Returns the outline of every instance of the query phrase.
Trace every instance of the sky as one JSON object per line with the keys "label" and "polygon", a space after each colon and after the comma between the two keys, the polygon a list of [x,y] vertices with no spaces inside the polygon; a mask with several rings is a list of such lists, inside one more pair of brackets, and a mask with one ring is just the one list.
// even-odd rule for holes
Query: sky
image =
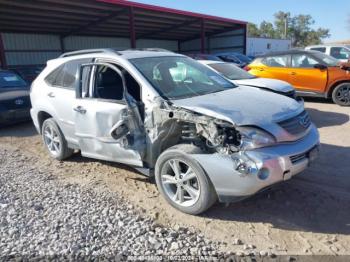
{"label": "sky", "polygon": [[321,27],[330,29],[330,38],[325,39],[324,42],[344,40],[350,40],[350,34],[349,21],[350,17],[350,0],[262,0],[189,0],[133,0],[137,2],[167,7],[200,13],[241,20],[259,24],[264,20],[272,22],[274,19],[273,14],[279,11],[289,11],[292,15],[305,14],[310,14],[315,21],[313,28]]}

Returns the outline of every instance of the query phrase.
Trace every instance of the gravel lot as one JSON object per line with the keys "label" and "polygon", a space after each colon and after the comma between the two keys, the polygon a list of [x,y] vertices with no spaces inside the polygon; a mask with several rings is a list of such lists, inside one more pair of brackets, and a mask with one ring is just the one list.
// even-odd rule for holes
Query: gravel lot
{"label": "gravel lot", "polygon": [[[227,254],[233,252],[240,255],[248,254],[263,255],[350,255],[350,160],[350,109],[318,100],[308,100],[305,105],[313,120],[319,128],[322,146],[321,154],[319,160],[303,174],[264,193],[228,207],[218,204],[201,216],[188,216],[170,207],[159,195],[154,184],[130,168],[122,165],[84,158],[77,154],[65,162],[53,161],[48,155],[42,145],[41,140],[30,123],[0,129],[0,249],[2,253],[20,252],[24,254],[63,254],[67,252],[74,254],[104,254],[113,255],[124,249],[126,256],[134,251],[144,253],[146,249],[151,251],[160,245],[165,254],[172,254],[177,244],[181,251],[210,253]],[[171,243],[168,241],[171,234],[178,235]],[[136,235],[138,230],[144,232],[141,236]],[[153,243],[152,236],[159,242]],[[177,243],[171,251],[172,243]]]}
{"label": "gravel lot", "polygon": [[28,255],[29,257],[48,256],[65,256],[76,259],[90,257],[121,257],[139,256],[164,255],[173,256],[177,255],[212,256],[224,255],[217,252],[218,248],[216,244],[204,239],[203,235],[192,232],[186,228],[170,229],[157,224],[151,219],[140,216],[133,206],[108,190],[100,191],[82,187],[77,184],[65,183],[60,182],[49,170],[39,170],[31,165],[32,158],[21,155],[18,151],[8,150],[1,148],[0,153],[1,164],[0,176],[0,261],[2,256]]}

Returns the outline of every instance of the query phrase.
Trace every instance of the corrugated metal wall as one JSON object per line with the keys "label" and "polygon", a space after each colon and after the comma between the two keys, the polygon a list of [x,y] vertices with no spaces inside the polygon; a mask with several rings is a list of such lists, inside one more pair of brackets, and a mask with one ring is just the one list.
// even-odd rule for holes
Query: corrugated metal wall
{"label": "corrugated metal wall", "polygon": [[49,59],[56,57],[61,53],[59,36],[51,35],[27,34],[3,33],[2,36],[5,52],[6,61],[8,66],[21,65],[27,65],[42,64]]}
{"label": "corrugated metal wall", "polygon": [[[245,38],[246,38],[244,29],[238,29],[236,30],[227,32],[220,34],[215,35],[208,38],[206,38],[206,52],[211,53],[227,52],[230,51],[234,52],[245,53]],[[196,53],[200,52],[200,39],[190,40],[191,41],[182,42],[180,45],[181,52],[186,53]]]}
{"label": "corrugated metal wall", "polygon": [[[5,55],[8,66],[45,64],[47,60],[58,57],[62,52],[62,47],[66,51],[93,48],[104,48],[108,47],[121,48],[130,48],[130,41],[128,38],[108,37],[72,36],[66,38],[62,41],[63,47],[61,45],[60,37],[56,35],[30,34],[7,33],[3,33],[2,38],[4,43]],[[245,34],[243,29],[237,30],[216,35],[206,39],[206,52],[211,53],[230,51],[245,53]],[[177,41],[143,39],[139,39],[135,42],[138,48],[155,47],[162,48],[174,51],[179,51]],[[180,43],[180,52],[185,53],[196,53],[200,52],[200,38]]]}
{"label": "corrugated metal wall", "polygon": [[[30,34],[4,33],[3,32],[2,37],[4,43],[5,55],[8,66],[29,65],[37,65],[46,64],[46,61],[58,57],[62,52],[60,37],[56,35]],[[108,37],[73,36],[71,36],[64,39],[62,42],[65,51],[94,48],[119,48],[121,49],[130,48],[130,41],[128,38]],[[156,47],[176,51],[178,47],[177,41],[142,39],[138,39],[136,43],[138,48]]]}

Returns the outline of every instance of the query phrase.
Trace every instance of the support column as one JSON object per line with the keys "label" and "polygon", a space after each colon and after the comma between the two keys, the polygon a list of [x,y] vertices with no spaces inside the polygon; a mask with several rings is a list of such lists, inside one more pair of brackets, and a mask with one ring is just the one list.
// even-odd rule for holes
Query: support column
{"label": "support column", "polygon": [[60,47],[62,54],[65,53],[65,49],[64,38],[63,36],[60,36]]}
{"label": "support column", "polygon": [[0,34],[0,58],[1,68],[2,68],[6,69],[7,67],[7,63],[5,53],[5,51],[2,35],[1,31]]}
{"label": "support column", "polygon": [[131,48],[136,48],[136,38],[134,22],[134,9],[131,5],[131,7],[129,7],[129,24],[130,40],[130,44]]}
{"label": "support column", "polygon": [[243,52],[246,56],[247,54],[247,39],[248,35],[247,32],[248,34],[247,29],[247,25],[245,25],[244,28],[244,48]]}
{"label": "support column", "polygon": [[206,53],[205,48],[205,21],[202,17],[201,22],[201,53]]}

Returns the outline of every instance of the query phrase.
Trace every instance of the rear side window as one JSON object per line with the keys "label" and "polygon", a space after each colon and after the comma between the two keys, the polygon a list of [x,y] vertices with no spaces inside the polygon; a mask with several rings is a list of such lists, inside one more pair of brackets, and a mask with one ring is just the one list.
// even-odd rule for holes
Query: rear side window
{"label": "rear side window", "polygon": [[92,60],[90,59],[79,59],[77,60],[69,61],[57,68],[48,75],[45,79],[46,82],[50,85],[56,87],[58,87],[70,89],[74,89],[77,82],[78,75],[78,69],[81,64],[90,62]]}
{"label": "rear side window", "polygon": [[267,57],[262,60],[262,63],[268,66],[273,67],[287,67],[288,65],[288,60],[289,56],[285,55],[281,56],[277,56]]}
{"label": "rear side window", "polygon": [[18,75],[12,72],[4,71],[0,71],[0,88],[9,88],[22,87],[27,85],[25,81]]}
{"label": "rear side window", "polygon": [[314,48],[310,48],[310,50],[318,51],[324,53],[326,52],[326,48],[324,47],[316,47]]}

